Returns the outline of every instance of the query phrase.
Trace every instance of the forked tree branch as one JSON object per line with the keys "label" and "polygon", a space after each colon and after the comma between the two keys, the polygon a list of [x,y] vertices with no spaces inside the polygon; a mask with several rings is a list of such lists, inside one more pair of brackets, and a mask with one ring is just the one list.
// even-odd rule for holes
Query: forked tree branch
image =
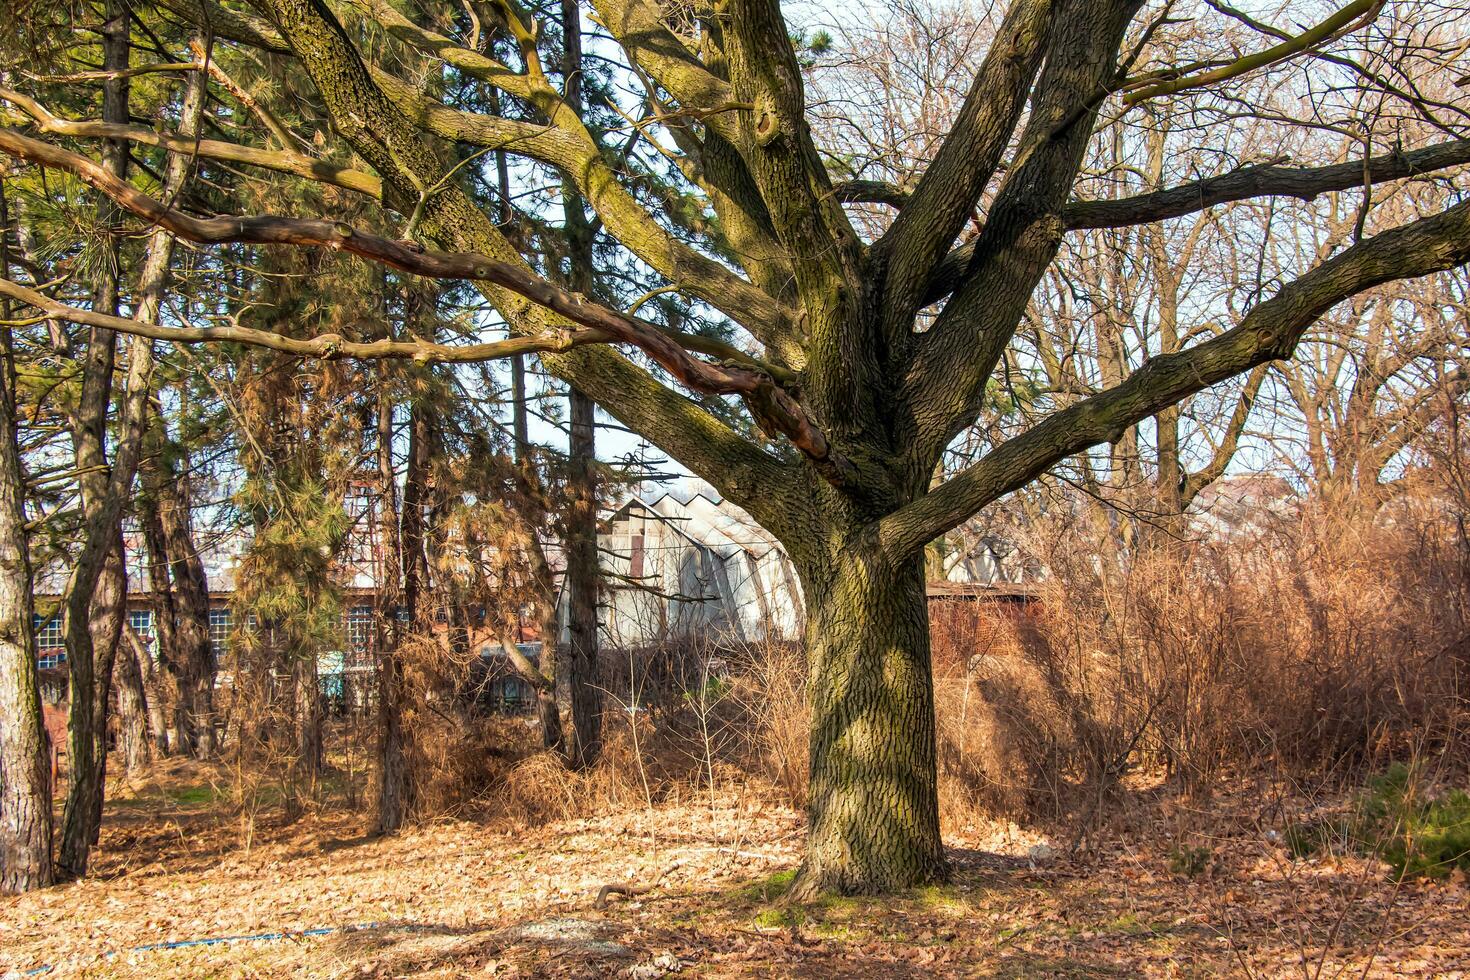
{"label": "forked tree branch", "polygon": [[[1323,194],[1363,186],[1365,182],[1377,183],[1423,176],[1470,164],[1470,138],[1442,143],[1407,152],[1397,152],[1320,167],[1291,167],[1274,164],[1254,165],[1171,188],[1114,200],[1072,201],[1063,212],[1062,221],[1067,230],[1102,229],[1144,224],[1180,217],[1222,204],[1259,197],[1284,196],[1309,201]],[[937,267],[924,299],[935,303],[958,287],[974,256],[974,242],[953,250]]]}
{"label": "forked tree branch", "polygon": [[[611,347],[593,345],[541,356],[549,371],[590,396],[604,409],[734,499],[773,530],[790,521],[790,494],[807,479],[801,468],[775,457]],[[320,0],[254,0],[283,32],[321,96],[338,134],[384,178],[385,197],[412,206],[420,188],[432,186],[443,177],[443,162],[426,139],[376,87],[356,45]],[[426,238],[452,249],[490,255],[532,271],[487,213],[460,188],[451,183],[424,206],[422,228]],[[477,287],[518,333],[538,334],[559,328],[565,318],[508,288],[483,281]]]}
{"label": "forked tree branch", "polygon": [[665,230],[623,185],[578,114],[566,106],[555,92],[545,91],[540,100],[551,116],[550,124],[537,124],[452,109],[421,94],[401,79],[376,70],[373,79],[419,129],[440,137],[479,146],[502,149],[552,165],[569,175],[613,236],[667,280],[730,316],[770,347],[776,338],[791,331],[791,311],[726,267],[682,242]]}
{"label": "forked tree branch", "polygon": [[1358,293],[1390,281],[1427,275],[1470,263],[1470,204],[1469,200],[1432,217],[1418,220],[1357,243],[1281,288],[1272,298],[1257,305],[1233,328],[1211,340],[1180,352],[1155,357],[1117,386],[1061,410],[1008,441],[919,500],[879,521],[875,529],[884,547],[893,555],[910,555],[995,500],[1026,485],[1061,460],[1099,444],[1118,439],[1126,429],[1205,388],[1270,361],[1290,357],[1305,332],[1332,306]]}
{"label": "forked tree branch", "polygon": [[1377,15],[1386,0],[1354,0],[1320,23],[1298,35],[1271,47],[1210,70],[1175,78],[1160,79],[1156,74],[1124,83],[1124,104],[1131,106],[1150,99],[1217,84],[1286,60],[1327,42],[1335,35],[1349,28],[1360,19],[1368,20]]}
{"label": "forked tree branch", "polygon": [[883,329],[895,345],[911,328],[934,265],[950,250],[1000,163],[1025,106],[1050,35],[1054,4],[1049,0],[1022,0],[1011,5],[973,80],[957,118],[922,176],[890,227],[872,248],[886,266],[883,300]]}

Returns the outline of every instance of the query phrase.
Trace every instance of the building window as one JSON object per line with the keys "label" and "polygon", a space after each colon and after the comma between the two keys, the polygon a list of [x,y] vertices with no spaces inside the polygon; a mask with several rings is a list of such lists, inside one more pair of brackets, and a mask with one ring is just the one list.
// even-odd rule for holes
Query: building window
{"label": "building window", "polygon": [[630,539],[630,577],[636,579],[644,577],[644,535],[640,533],[633,533]]}
{"label": "building window", "polygon": [[39,668],[54,669],[65,663],[66,657],[60,614],[48,619],[38,614],[33,616],[33,627],[35,635]]}
{"label": "building window", "polygon": [[228,606],[210,607],[208,627],[211,655],[217,665],[221,663],[228,652],[233,625],[232,612]]}
{"label": "building window", "polygon": [[143,643],[152,658],[156,659],[158,654],[156,626],[153,611],[148,609],[136,609],[128,611],[128,621],[129,625]]}
{"label": "building window", "polygon": [[345,613],[345,628],[348,650],[349,666],[363,665],[369,663],[373,645],[374,623],[375,619],[373,607],[366,605],[349,607]]}

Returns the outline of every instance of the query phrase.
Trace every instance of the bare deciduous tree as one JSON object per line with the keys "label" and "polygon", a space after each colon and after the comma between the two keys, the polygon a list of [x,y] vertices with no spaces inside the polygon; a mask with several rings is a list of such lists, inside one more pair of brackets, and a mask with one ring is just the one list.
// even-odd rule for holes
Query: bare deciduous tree
{"label": "bare deciduous tree", "polygon": [[[637,168],[622,165],[553,67],[541,25],[511,0],[486,8],[515,50],[501,62],[476,43],[485,18],[433,3],[411,16],[385,0],[256,0],[249,16],[209,4],[207,24],[224,43],[262,47],[292,58],[314,85],[336,135],[372,173],[289,148],[270,152],[201,141],[197,152],[376,194],[405,221],[395,241],[335,221],[272,216],[199,217],[146,195],[88,159],[12,129],[0,130],[0,149],[23,160],[70,171],[130,211],[192,241],[338,249],[424,276],[473,281],[521,339],[479,349],[417,340],[363,343],[336,336],[291,340],[235,327],[152,327],[150,335],[192,342],[226,337],[324,355],[471,360],[537,350],[548,368],[752,513],[786,545],[804,580],[812,712],[809,838],[796,893],[883,891],[931,880],[946,873],[936,801],[934,713],[922,559],[928,542],[1067,459],[1124,436],[1204,389],[1292,355],[1310,327],[1341,302],[1385,283],[1449,270],[1470,261],[1470,202],[1412,215],[1375,235],[1351,236],[1237,305],[1233,321],[1140,361],[1124,359],[1094,387],[993,443],[977,460],[937,484],[932,477],[948,447],[978,419],[1040,284],[1069,233],[1148,226],[1235,201],[1360,189],[1470,162],[1462,112],[1415,87],[1395,66],[1450,72],[1455,26],[1440,19],[1430,31],[1372,0],[1294,13],[1308,22],[1281,29],[1231,10],[1118,0],[1016,0],[1008,6],[923,167],[904,188],[844,185],[814,137],[802,65],[777,0],[740,0],[668,13],[651,0],[594,0],[595,21],[619,48],[642,105],[616,107],[653,155],[675,162],[715,220],[697,222],[643,205]],[[1100,194],[1088,153],[1098,126],[1167,98],[1201,120],[1197,140],[1231,132],[1233,116],[1274,117],[1234,99],[1234,87],[1262,72],[1284,77],[1304,62],[1328,64],[1424,120],[1435,136],[1318,165],[1219,157],[1212,171],[1163,171],[1125,193]],[[629,314],[545,279],[465,187],[466,158],[451,163],[446,146],[513,153],[569,175],[606,235],[714,319],[737,324],[752,343],[728,343]],[[437,61],[465,85],[436,99],[394,72],[391,45]],[[4,291],[57,317],[136,331],[144,329],[7,284]],[[762,433],[755,439],[640,364],[632,350],[693,394],[738,402]],[[897,206],[891,221],[854,223],[844,205],[867,198]],[[525,110],[523,119],[484,114],[473,96],[489,87]],[[1174,31],[1186,13],[1230,24],[1230,31]],[[118,139],[164,139],[118,126],[92,134]],[[1236,52],[1224,35],[1246,37]]]}

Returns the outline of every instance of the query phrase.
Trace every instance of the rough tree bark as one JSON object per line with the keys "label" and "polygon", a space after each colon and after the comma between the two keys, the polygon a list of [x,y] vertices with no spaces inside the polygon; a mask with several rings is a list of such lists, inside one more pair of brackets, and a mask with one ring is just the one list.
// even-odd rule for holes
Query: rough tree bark
{"label": "rough tree bark", "polygon": [[808,599],[807,649],[812,716],[809,827],[803,879],[840,892],[898,889],[944,876],[946,866],[940,839],[936,789],[935,724],[923,555],[893,561],[870,542],[858,539],[823,559],[809,559],[800,565]]}
{"label": "rough tree bark", "polygon": [[157,454],[142,474],[146,495],[144,519],[145,537],[157,561],[160,556],[166,564],[167,577],[162,577],[163,567],[150,570],[154,595],[160,599],[159,614],[173,617],[166,631],[160,631],[162,661],[175,695],[170,724],[170,748],[173,753],[200,759],[209,758],[215,752],[214,685],[217,668],[209,635],[209,588],[207,574],[194,541],[190,481],[182,471],[189,461],[162,429],[162,419],[154,421]]}
{"label": "rough tree bark", "polygon": [[[155,747],[161,756],[177,753],[173,706],[180,700],[177,685],[171,681],[175,675],[170,666],[177,656],[176,625],[179,617],[169,578],[169,564],[164,532],[160,521],[157,494],[153,491],[158,479],[152,474],[153,462],[139,468],[143,490],[138,502],[137,518],[147,559],[146,564],[150,600],[156,619],[157,665],[148,679],[157,690],[156,695],[150,699],[150,723],[154,728]],[[169,678],[170,693],[165,697],[163,679]],[[158,447],[150,446],[150,451],[155,455]]]}
{"label": "rough tree bark", "polygon": [[565,750],[568,763],[573,769],[585,769],[595,764],[602,749],[602,698],[599,673],[598,601],[600,561],[597,546],[597,517],[595,451],[595,402],[573,387],[570,397],[570,433],[571,497],[567,519],[567,570],[569,653],[566,663],[571,714],[571,735]]}
{"label": "rough tree bark", "polygon": [[[408,766],[407,734],[404,729],[405,673],[401,648],[406,632],[397,612],[402,600],[402,549],[396,473],[393,456],[394,398],[386,366],[380,366],[376,429],[379,476],[379,533],[381,538],[377,580],[376,640],[378,679],[378,747],[379,777],[377,811],[377,831],[390,834],[404,825],[413,803],[413,783]],[[417,627],[410,614],[409,629]]]}
{"label": "rough tree bark", "polygon": [[[600,558],[597,547],[597,481],[595,433],[595,401],[574,384],[571,388],[569,421],[570,501],[566,522],[569,655],[566,666],[572,730],[564,754],[572,769],[587,769],[596,763],[602,746],[602,692],[599,664],[598,606],[600,579]],[[569,286],[582,295],[592,295],[596,286],[593,247],[593,230],[586,216],[585,203],[574,180],[564,176],[562,192],[569,263]],[[580,10],[577,0],[562,0],[561,7],[564,46],[562,66],[567,106],[579,115],[583,110],[583,79]]]}
{"label": "rough tree bark", "polygon": [[118,716],[118,746],[126,773],[133,777],[146,770],[152,759],[149,723],[149,709],[147,692],[144,685],[143,665],[151,656],[146,641],[129,625],[124,624],[123,641],[118,652],[114,671]]}
{"label": "rough tree bark", "polygon": [[[108,628],[107,616],[94,616],[94,594],[125,593],[126,584],[108,580],[123,566],[108,559],[120,536],[115,517],[109,519],[106,447],[106,423],[112,388],[115,336],[111,330],[91,329],[82,362],[82,387],[71,422],[84,522],[84,539],[65,589],[62,629],[67,654],[70,703],[68,742],[68,790],[64,804],[59,866],[66,877],[81,877],[86,871],[90,849],[99,834],[106,761],[106,721],[110,678],[107,673],[115,651],[116,636]],[[129,55],[129,13],[121,0],[108,0],[102,31],[103,69],[118,72],[126,68]],[[110,240],[92,295],[92,308],[115,316],[119,298],[117,244]],[[103,120],[115,124],[128,122],[128,79],[118,74],[103,83]],[[103,165],[113,176],[123,177],[128,165],[127,143],[109,139],[103,146]]]}
{"label": "rough tree bark", "polygon": [[[12,335],[9,326],[0,326],[0,447],[0,894],[16,894],[50,885],[53,878],[52,849],[52,797],[48,742],[42,721],[33,620],[33,592],[24,507],[24,479],[18,446]],[[9,277],[9,219],[3,177],[0,177],[0,277]],[[0,319],[11,319],[10,303],[0,303]]]}
{"label": "rough tree bark", "polygon": [[[320,0],[255,0],[313,81],[337,133],[375,172],[386,207],[412,219],[413,235],[451,253],[419,248],[330,222],[265,217],[198,220],[161,205],[61,150],[0,129],[0,147],[24,159],[65,167],[135,211],[197,241],[331,247],[423,275],[472,281],[555,374],[739,503],[786,545],[806,585],[813,716],[811,834],[795,893],[882,891],[935,879],[945,872],[935,810],[933,710],[921,572],[925,544],[1068,457],[1106,443],[1206,387],[1291,355],[1309,326],[1337,302],[1386,282],[1461,266],[1470,260],[1470,202],[1348,245],[1250,307],[1231,328],[1172,353],[1153,355],[1101,390],[1054,410],[934,487],[930,481],[947,447],[979,418],[990,385],[1040,280],[1068,230],[1152,223],[1228,201],[1279,194],[1303,197],[1406,176],[1422,162],[1434,169],[1465,164],[1470,141],[1455,140],[1400,155],[1315,168],[1252,167],[1187,185],[1098,203],[1072,199],[1100,107],[1125,111],[1157,90],[1180,92],[1272,63],[1251,55],[1207,71],[1187,66],[1160,86],[1158,71],[1130,81],[1124,39],[1142,4],[1136,0],[1014,0],[952,125],[914,189],[894,196],[896,218],[872,243],[859,238],[810,130],[801,71],[777,0],[729,0],[699,23],[696,46],[674,32],[662,8],[648,0],[595,0],[599,20],[648,82],[650,107],[677,145],[683,171],[717,216],[727,265],[666,229],[677,213],[649,214],[538,59],[540,29],[512,10],[502,20],[523,54],[518,71],[406,17],[392,4],[351,1],[367,25],[533,107],[536,121],[504,120],[438,103],[377,65]],[[763,355],[653,324],[540,278],[445,166],[438,139],[518,153],[568,175],[606,232],[677,290],[745,327]],[[510,355],[527,348],[377,347],[321,336],[302,353],[458,361]],[[610,345],[631,345],[695,394],[741,399],[761,437],[750,438]],[[112,323],[7,285],[8,294],[75,322]],[[154,335],[195,342],[224,335],[155,329]],[[234,333],[229,338],[279,347],[282,338]],[[957,244],[979,208],[985,213],[972,242]],[[291,160],[260,161],[259,166],[300,173]]]}
{"label": "rough tree bark", "polygon": [[324,760],[323,715],[316,649],[293,642],[287,646],[290,711],[294,741],[290,785],[288,789],[287,810],[293,818],[301,813],[304,799],[315,799]]}

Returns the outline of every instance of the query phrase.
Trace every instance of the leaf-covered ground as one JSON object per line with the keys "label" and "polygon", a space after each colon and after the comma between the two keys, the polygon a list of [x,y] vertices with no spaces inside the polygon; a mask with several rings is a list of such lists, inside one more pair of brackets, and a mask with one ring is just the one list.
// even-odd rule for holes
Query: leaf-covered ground
{"label": "leaf-covered ground", "polygon": [[[50,967],[49,976],[187,977],[606,976],[800,977],[1017,976],[1470,976],[1470,892],[1462,881],[1394,884],[1378,863],[1351,857],[1294,861],[1279,843],[1280,833],[1252,819],[1219,817],[1183,845],[1166,831],[1167,819],[1136,820],[1127,833],[1092,842],[1073,858],[1065,840],[1040,848],[1037,834],[975,826],[953,849],[953,882],[885,900],[844,899],[797,907],[780,900],[799,853],[801,818],[787,808],[746,800],[658,808],[514,829],[474,820],[440,821],[391,838],[366,838],[360,815],[324,813],[287,825],[262,819],[246,848],[240,819],[194,772],[112,803],[94,876],[82,882],[0,902],[0,977]],[[652,890],[595,907],[599,888],[608,883],[655,884]],[[285,933],[282,938],[136,950],[179,941]]]}

